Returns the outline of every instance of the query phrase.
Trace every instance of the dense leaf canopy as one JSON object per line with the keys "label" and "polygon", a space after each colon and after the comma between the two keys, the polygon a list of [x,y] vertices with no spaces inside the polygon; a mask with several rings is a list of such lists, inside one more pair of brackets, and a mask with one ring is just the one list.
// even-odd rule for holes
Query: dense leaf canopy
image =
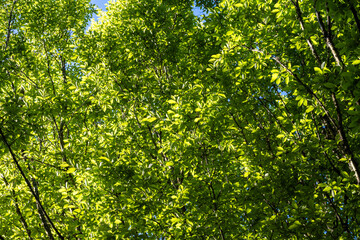
{"label": "dense leaf canopy", "polygon": [[191,0],[121,0],[109,2],[106,12],[98,12],[99,18],[86,29],[95,10],[88,0],[0,0],[0,160],[0,239],[277,239],[356,239],[360,234],[360,17],[360,3],[355,0],[250,0],[195,1],[208,13],[201,17],[193,16]]}

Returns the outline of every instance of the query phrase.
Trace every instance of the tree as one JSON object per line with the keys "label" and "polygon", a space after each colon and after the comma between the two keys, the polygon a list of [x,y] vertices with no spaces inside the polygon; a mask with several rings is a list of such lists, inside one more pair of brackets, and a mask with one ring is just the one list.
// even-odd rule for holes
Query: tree
{"label": "tree", "polygon": [[1,177],[0,234],[3,238],[102,239],[355,239],[359,234],[359,120],[360,38],[359,3],[352,1],[269,0],[265,1],[247,0],[197,1],[209,13],[201,19],[192,14],[192,1],[131,0],[110,2],[106,12],[84,32],[94,8],[86,1],[19,1],[3,0],[1,10],[2,65],[0,93]]}

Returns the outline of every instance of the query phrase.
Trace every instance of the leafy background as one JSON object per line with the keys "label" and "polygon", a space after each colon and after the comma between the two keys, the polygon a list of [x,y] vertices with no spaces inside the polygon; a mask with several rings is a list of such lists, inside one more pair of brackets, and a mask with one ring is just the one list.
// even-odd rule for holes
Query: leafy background
{"label": "leafy background", "polygon": [[355,1],[266,0],[224,1],[199,0],[195,2],[208,13],[201,19],[194,14],[192,1],[131,0],[112,2],[106,12],[99,13],[98,21],[90,21],[96,9],[85,0],[24,0],[20,1],[1,0],[0,17],[1,56],[0,109],[0,166],[0,235],[2,239],[290,239],[356,239],[359,234],[359,172],[360,38],[359,3]]}

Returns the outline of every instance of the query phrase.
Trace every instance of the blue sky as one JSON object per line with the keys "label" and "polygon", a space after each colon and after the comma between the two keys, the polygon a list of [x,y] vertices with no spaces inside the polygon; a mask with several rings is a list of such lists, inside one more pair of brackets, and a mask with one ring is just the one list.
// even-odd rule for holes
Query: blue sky
{"label": "blue sky", "polygon": [[[107,0],[91,0],[91,3],[95,4],[104,11],[106,10],[106,6],[104,5],[109,1]],[[205,13],[201,11],[200,8],[196,7],[195,9],[194,7],[194,14],[198,16],[201,16],[199,15],[203,14]]]}
{"label": "blue sky", "polygon": [[91,3],[95,4],[104,11],[106,10],[106,6],[104,5],[109,1],[107,0],[91,0]]}

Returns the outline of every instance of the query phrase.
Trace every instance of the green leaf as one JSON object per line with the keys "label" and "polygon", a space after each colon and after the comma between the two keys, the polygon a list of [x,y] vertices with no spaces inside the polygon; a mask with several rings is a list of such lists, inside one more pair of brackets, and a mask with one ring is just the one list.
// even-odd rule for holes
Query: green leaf
{"label": "green leaf", "polygon": [[315,72],[318,74],[322,75],[323,73],[322,69],[321,69],[318,67],[314,67]]}
{"label": "green leaf", "polygon": [[146,118],[142,120],[142,122],[146,122],[151,123],[157,120],[157,118],[155,117],[149,117],[151,118]]}
{"label": "green leaf", "polygon": [[276,13],[280,11],[280,9],[274,9],[270,12],[275,13]]}
{"label": "green leaf", "polygon": [[281,82],[281,78],[277,78],[276,80],[276,84],[279,85]]}
{"label": "green leaf", "polygon": [[170,104],[177,104],[177,102],[173,100],[168,100],[167,102]]}
{"label": "green leaf", "polygon": [[101,160],[104,160],[108,162],[112,162],[106,157],[102,157],[104,156],[98,158]]}
{"label": "green leaf", "polygon": [[273,82],[278,79],[279,75],[278,73],[273,73],[272,75],[271,82]]}
{"label": "green leaf", "polygon": [[314,107],[312,106],[308,106],[306,110],[306,113],[308,113],[314,110]]}
{"label": "green leaf", "polygon": [[324,86],[326,86],[328,88],[332,89],[336,88],[336,85],[332,83],[327,82],[327,83],[324,84]]}
{"label": "green leaf", "polygon": [[298,105],[299,107],[303,105],[304,101],[304,99],[302,98],[298,101]]}
{"label": "green leaf", "polygon": [[167,162],[166,162],[165,166],[173,166],[175,164],[173,162],[169,161]]}
{"label": "green leaf", "polygon": [[67,163],[63,163],[59,165],[61,168],[65,168],[71,166]]}
{"label": "green leaf", "polygon": [[301,223],[299,221],[295,221],[292,225],[289,226],[289,229],[292,230],[293,230],[299,227],[300,225],[301,227]]}
{"label": "green leaf", "polygon": [[65,172],[69,174],[70,174],[76,171],[76,168],[70,168]]}
{"label": "green leaf", "polygon": [[230,36],[228,35],[233,35],[234,33],[234,31],[229,31],[225,34],[227,35]]}
{"label": "green leaf", "polygon": [[280,151],[285,151],[284,148],[279,146],[278,148],[277,146],[277,150]]}
{"label": "green leaf", "polygon": [[[299,1],[299,6],[293,6],[291,1],[239,1],[196,0],[194,4],[206,12],[203,17],[195,17],[191,9],[192,1],[137,0],[109,1],[106,11],[98,11],[98,20],[89,22],[95,12],[88,0],[55,1],[51,0],[33,1],[3,0],[0,5],[1,33],[0,70],[0,163],[1,175],[0,234],[8,239],[44,239],[47,230],[41,224],[38,209],[31,204],[35,200],[14,161],[14,154],[43,201],[45,210],[59,230],[53,232],[55,239],[130,239],[220,239],[292,239],[311,238],[315,239],[350,238],[360,232],[360,226],[355,224],[359,187],[337,130],[340,110],[342,128],[355,159],[360,155],[360,98],[358,29],[351,9],[345,1],[307,1]],[[324,41],[316,10],[326,22],[327,11],[331,16],[332,42]],[[342,217],[350,219],[347,232],[342,232],[334,206]],[[18,223],[20,211],[27,224]],[[354,9],[359,9],[358,1],[353,0]],[[323,61],[319,66],[315,54]],[[298,24],[301,17],[304,27]]]}

